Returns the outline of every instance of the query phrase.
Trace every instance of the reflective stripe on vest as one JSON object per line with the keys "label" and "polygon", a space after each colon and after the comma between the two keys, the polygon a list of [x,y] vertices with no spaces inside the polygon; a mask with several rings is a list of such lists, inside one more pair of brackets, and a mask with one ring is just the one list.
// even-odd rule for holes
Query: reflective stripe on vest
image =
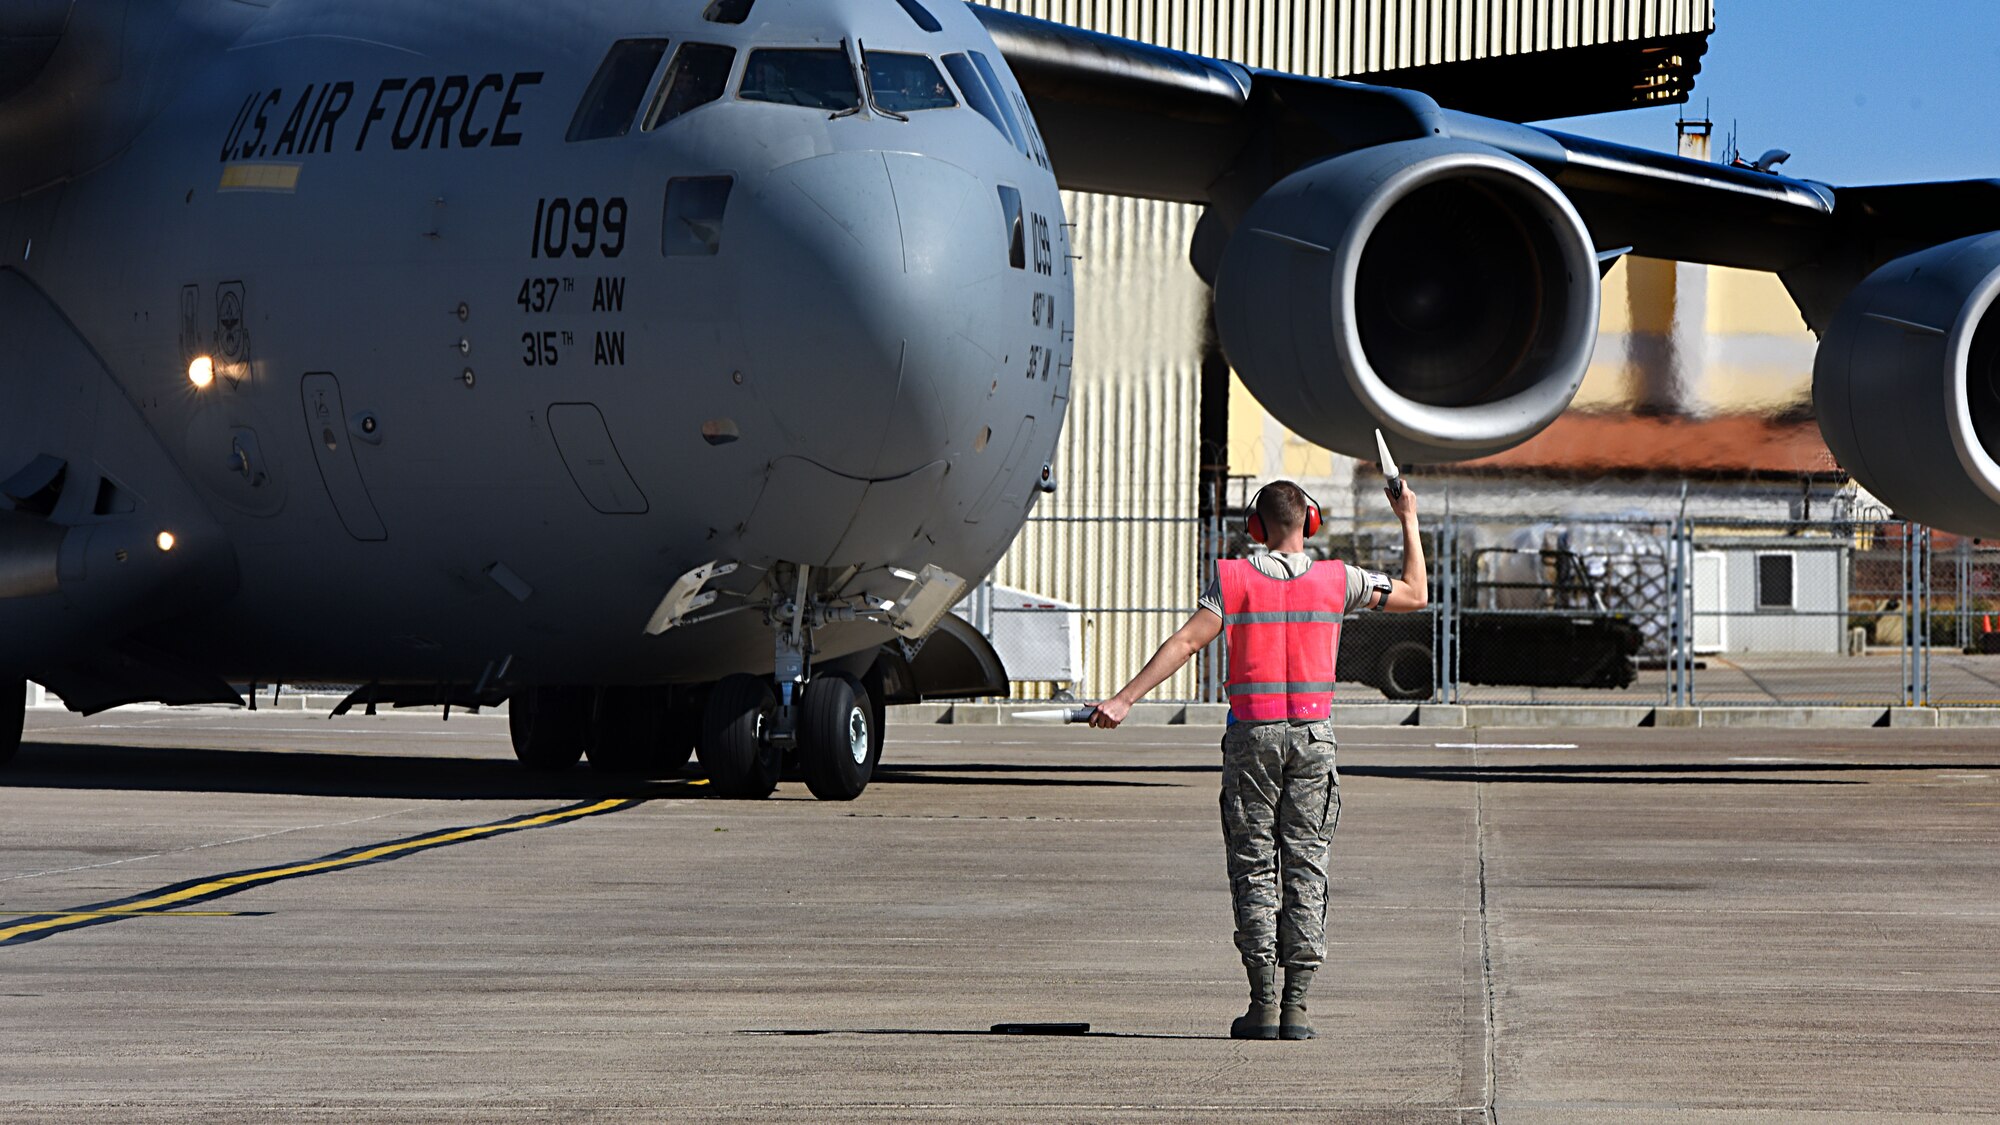
{"label": "reflective stripe on vest", "polygon": [[1225,560],[1218,563],[1229,658],[1227,686],[1232,717],[1240,721],[1311,720],[1328,718],[1332,702],[1340,629],[1346,597],[1346,567],[1338,562],[1318,563],[1296,578],[1276,579],[1265,575],[1247,560]]}

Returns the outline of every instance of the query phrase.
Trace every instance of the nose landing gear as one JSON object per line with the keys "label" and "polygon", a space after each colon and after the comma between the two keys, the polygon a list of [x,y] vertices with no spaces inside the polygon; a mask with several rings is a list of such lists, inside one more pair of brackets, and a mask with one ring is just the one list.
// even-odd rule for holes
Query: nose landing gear
{"label": "nose landing gear", "polygon": [[698,754],[715,790],[725,796],[761,798],[775,790],[787,754],[793,757],[811,792],[822,800],[853,800],[865,790],[879,761],[883,744],[884,708],[857,679],[838,671],[810,669],[811,633],[832,620],[850,620],[872,611],[822,604],[808,597],[808,569],[800,566],[791,598],[774,600],[767,615],[775,637],[774,676],[769,680],[741,673],[725,678],[710,695]]}
{"label": "nose landing gear", "polygon": [[788,739],[783,730],[783,710],[770,684],[758,676],[739,674],[724,679],[711,693],[704,720],[699,756],[715,792],[722,796],[753,799],[768,796],[779,782],[787,750],[794,756],[809,790],[820,800],[854,800],[866,789],[883,750],[883,710],[859,681],[843,673],[825,672],[810,678],[800,695],[801,703],[792,711],[793,728]]}
{"label": "nose landing gear", "polygon": [[714,792],[726,797],[761,798],[770,794],[778,783],[782,766],[781,749],[772,738],[773,722],[779,707],[770,685],[760,677],[740,673],[728,676],[713,688],[704,715],[702,739],[697,752]]}
{"label": "nose landing gear", "polygon": [[821,800],[853,800],[865,790],[880,759],[883,733],[880,712],[861,683],[843,674],[823,674],[808,682],[798,732],[800,767],[810,791]]}

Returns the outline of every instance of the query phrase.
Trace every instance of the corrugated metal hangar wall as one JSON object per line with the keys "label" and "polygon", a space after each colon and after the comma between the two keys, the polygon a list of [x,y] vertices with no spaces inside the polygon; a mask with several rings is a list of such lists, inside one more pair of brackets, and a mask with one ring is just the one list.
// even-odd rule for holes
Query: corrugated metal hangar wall
{"label": "corrugated metal hangar wall", "polygon": [[988,6],[1255,66],[1323,76],[1345,76],[1481,58],[1706,32],[1713,28],[1713,0],[989,0]]}
{"label": "corrugated metal hangar wall", "polygon": [[[1200,212],[1196,207],[1069,193],[1066,202],[1077,254],[1078,322],[1071,409],[1056,465],[1059,492],[1045,500],[994,577],[999,583],[1096,610],[1084,619],[1082,690],[1093,698],[1114,691],[1177,624],[1176,615],[1116,610],[1195,604],[1201,564],[1202,396],[1208,292],[1187,262],[1187,248]],[[1497,56],[1702,33],[1713,27],[1713,0],[991,0],[991,6],[1251,65],[1324,76],[1353,76]],[[1192,666],[1155,693],[1161,698],[1191,698],[1197,693]],[[1210,464],[1225,455],[1210,448]]]}

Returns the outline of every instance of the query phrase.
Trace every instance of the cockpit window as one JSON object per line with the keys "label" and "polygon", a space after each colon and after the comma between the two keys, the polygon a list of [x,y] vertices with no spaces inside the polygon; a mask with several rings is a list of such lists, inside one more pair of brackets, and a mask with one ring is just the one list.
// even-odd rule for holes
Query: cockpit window
{"label": "cockpit window", "polygon": [[943,29],[937,19],[917,0],[899,0],[900,4],[918,26],[925,32],[936,33]]}
{"label": "cockpit window", "polygon": [[1009,129],[1006,118],[1002,115],[997,98],[988,89],[984,80],[968,56],[962,53],[944,56],[943,62],[969,105],[989,121],[1001,134],[1018,147],[1021,143]]}
{"label": "cockpit window", "polygon": [[997,102],[1001,113],[1007,123],[1007,129],[1017,148],[1025,155],[1032,155],[1027,133],[1008,100],[1008,91],[990,62],[984,54],[975,51],[969,53],[972,60]]}
{"label": "cockpit window", "polygon": [[795,105],[835,112],[860,108],[860,97],[855,74],[845,53],[837,49],[764,49],[750,52],[739,96],[746,100]]}
{"label": "cockpit window", "polygon": [[628,39],[614,44],[593,79],[573,119],[566,138],[572,142],[623,136],[630,131],[639,106],[668,47],[667,39]]}
{"label": "cockpit window", "polygon": [[715,101],[724,95],[736,55],[734,47],[686,42],[676,53],[643,125],[645,132],[664,125],[685,113]]}
{"label": "cockpit window", "polygon": [[713,0],[704,11],[703,18],[709,22],[724,24],[741,24],[747,19],[755,0]]}
{"label": "cockpit window", "polygon": [[957,102],[934,62],[924,55],[869,51],[866,56],[871,86],[878,108],[901,113],[953,107]]}
{"label": "cockpit window", "polygon": [[1026,269],[1026,248],[1025,225],[1023,217],[1023,202],[1019,191],[1013,187],[1001,185],[998,190],[1003,220],[1007,230],[1010,266],[1017,269]]}
{"label": "cockpit window", "polygon": [[728,176],[675,178],[669,182],[664,214],[662,252],[669,257],[697,257],[718,255],[721,245],[727,206],[733,185],[733,178]]}

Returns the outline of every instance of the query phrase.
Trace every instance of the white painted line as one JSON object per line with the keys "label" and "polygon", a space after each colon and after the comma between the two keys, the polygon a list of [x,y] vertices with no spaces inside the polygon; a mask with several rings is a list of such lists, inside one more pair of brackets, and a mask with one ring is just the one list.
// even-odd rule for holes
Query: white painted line
{"label": "white painted line", "polygon": [[1787,757],[1761,757],[1742,756],[1726,759],[1731,762],[1746,763],[1805,763],[1806,759]]}
{"label": "white painted line", "polygon": [[1440,743],[1433,743],[1434,748],[1448,749],[1579,749],[1578,744],[1572,743]]}

